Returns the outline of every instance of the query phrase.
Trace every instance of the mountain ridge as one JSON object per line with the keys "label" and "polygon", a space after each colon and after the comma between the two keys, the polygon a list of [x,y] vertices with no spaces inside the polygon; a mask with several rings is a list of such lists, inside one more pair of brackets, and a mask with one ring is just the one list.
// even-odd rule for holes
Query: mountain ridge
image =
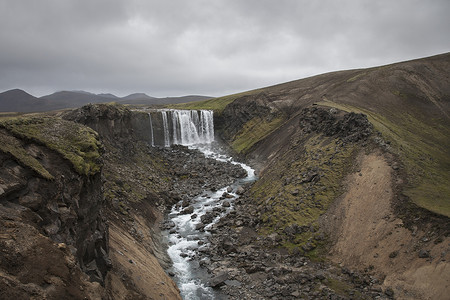
{"label": "mountain ridge", "polygon": [[188,95],[184,96],[159,98],[150,96],[144,93],[134,93],[123,97],[119,97],[110,93],[104,93],[96,94],[84,91],[60,91],[40,97],[36,97],[21,89],[16,88],[0,93],[0,112],[19,112],[23,113],[32,112],[42,112],[63,109],[80,107],[90,103],[94,104],[96,103],[117,102],[122,104],[139,105],[162,105],[179,103],[200,101],[212,98],[207,96],[193,95]]}

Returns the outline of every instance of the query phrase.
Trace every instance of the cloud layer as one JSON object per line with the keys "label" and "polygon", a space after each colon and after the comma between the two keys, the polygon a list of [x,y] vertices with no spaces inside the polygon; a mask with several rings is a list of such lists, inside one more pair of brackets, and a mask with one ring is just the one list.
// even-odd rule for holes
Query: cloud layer
{"label": "cloud layer", "polygon": [[450,51],[448,32],[450,25],[450,1],[388,0],[339,1],[265,0],[172,0],[168,1],[128,0],[42,0],[38,1],[16,0],[0,0],[0,91],[15,88],[22,88],[37,96],[60,90],[86,90],[94,92],[112,92],[121,96],[134,92],[144,92],[154,96],[171,96],[189,94],[200,94],[217,96],[269,85],[335,70],[372,66],[437,54]]}

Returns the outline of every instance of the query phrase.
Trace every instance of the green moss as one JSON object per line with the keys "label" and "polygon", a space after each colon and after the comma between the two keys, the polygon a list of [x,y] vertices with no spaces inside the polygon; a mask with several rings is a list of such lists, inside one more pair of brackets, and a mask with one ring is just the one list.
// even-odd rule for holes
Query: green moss
{"label": "green moss", "polygon": [[423,119],[419,112],[392,112],[392,115],[382,115],[363,109],[347,105],[339,105],[333,102],[326,101],[318,104],[334,107],[348,111],[361,112],[367,115],[369,120],[382,135],[384,140],[389,141],[392,151],[400,157],[407,173],[408,184],[404,192],[414,203],[433,212],[450,217],[450,186],[447,182],[450,182],[450,129],[444,120]]}
{"label": "green moss", "polygon": [[124,158],[123,152],[106,142],[106,152],[109,154],[105,156],[105,164],[103,172],[107,180],[104,185],[104,195],[106,200],[111,203],[113,199],[120,199],[130,204],[134,203],[138,203],[147,198],[149,194],[157,194],[162,191],[167,191],[171,182],[171,172],[165,165],[166,163],[163,158],[159,156],[158,151],[149,153],[148,144],[144,142],[138,142],[134,144],[132,154]]}
{"label": "green moss", "polygon": [[[322,282],[337,294],[341,296],[347,297],[350,296],[349,293],[352,290],[352,286],[345,282],[331,277],[328,277]],[[352,299],[371,299],[367,297],[364,297],[361,293],[357,291],[353,291],[353,293],[351,296]]]}
{"label": "green moss", "polygon": [[2,141],[0,144],[0,151],[9,154],[15,158],[20,164],[33,170],[44,178],[49,180],[54,178],[42,165],[39,161],[28,153],[23,147],[22,143],[17,139],[12,136],[7,134],[4,132],[0,131],[0,140]]}
{"label": "green moss", "polygon": [[226,106],[238,98],[248,95],[256,94],[260,90],[253,90],[249,91],[225,96],[201,101],[169,105],[168,107],[176,109],[191,109],[195,110],[204,109],[213,110],[219,114],[224,110]]}
{"label": "green moss", "polygon": [[351,288],[351,286],[345,282],[332,278],[330,278],[330,277],[326,279],[325,283],[327,286],[338,294],[341,295],[346,295],[347,293]]}
{"label": "green moss", "polygon": [[56,118],[40,117],[27,117],[4,120],[0,122],[0,126],[6,129],[18,138],[31,140],[41,144],[59,153],[66,159],[70,161],[77,173],[85,175],[92,175],[99,172],[101,168],[100,154],[102,146],[98,139],[97,133],[91,129],[80,124]]}
{"label": "green moss", "polygon": [[284,121],[284,117],[277,117],[270,120],[259,117],[255,117],[244,125],[240,132],[236,135],[234,139],[231,143],[232,148],[238,153],[247,153],[251,148],[254,144],[263,139],[277,128],[278,128],[283,121]]}
{"label": "green moss", "polygon": [[[284,238],[283,246],[289,249],[296,247],[300,248],[308,242],[319,249],[321,244],[315,241],[315,233],[310,231],[309,227],[318,228],[318,219],[328,208],[335,198],[341,194],[341,183],[344,177],[349,172],[353,159],[359,147],[355,145],[343,145],[337,138],[327,137],[321,135],[313,134],[292,142],[297,147],[292,147],[272,165],[267,166],[264,175],[251,187],[251,196],[257,205],[263,206],[265,212],[261,217],[262,223],[261,234],[270,234],[276,232]],[[285,230],[295,224],[307,228],[294,236],[287,234]],[[311,254],[318,256],[319,252]],[[315,174],[314,179],[310,177]]]}

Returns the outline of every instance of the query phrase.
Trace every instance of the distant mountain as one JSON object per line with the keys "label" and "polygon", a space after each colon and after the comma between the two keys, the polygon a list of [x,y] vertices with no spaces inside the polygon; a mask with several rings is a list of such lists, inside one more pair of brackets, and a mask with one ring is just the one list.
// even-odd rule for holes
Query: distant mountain
{"label": "distant mountain", "polygon": [[99,95],[83,91],[61,91],[39,98],[44,100],[48,100],[52,105],[51,109],[74,108],[82,106],[89,103],[98,103],[116,101],[117,97],[111,94],[103,94]]}
{"label": "distant mountain", "polygon": [[211,97],[193,95],[180,97],[176,97],[158,98],[149,96],[144,93],[136,93],[123,97],[118,97],[109,93],[96,94],[84,91],[61,91],[38,98],[31,95],[22,90],[14,89],[0,94],[0,111],[5,112],[38,112],[80,107],[89,103],[117,102],[122,104],[141,105],[160,105],[200,101],[210,99]]}
{"label": "distant mountain", "polygon": [[135,94],[131,94],[122,98],[122,102],[125,101],[147,101],[155,99],[157,99],[157,98],[146,95],[148,94],[142,93],[133,93]]}
{"label": "distant mountain", "polygon": [[39,103],[40,105],[39,99],[29,94],[22,90],[18,89],[14,89],[1,93],[0,94],[0,111],[7,112],[15,112],[36,111],[39,107]]}
{"label": "distant mountain", "polygon": [[102,94],[98,94],[98,96],[106,98],[116,99],[120,97],[118,97],[110,93],[100,93]]}
{"label": "distant mountain", "polygon": [[[174,104],[199,101],[211,99],[211,97],[205,96],[192,95],[179,97],[172,97],[160,98],[150,97],[144,94],[149,98],[142,97],[138,97],[128,98],[132,95],[122,98],[122,100],[116,101],[122,104],[141,105],[159,105]],[[133,94],[134,96],[138,94]]]}

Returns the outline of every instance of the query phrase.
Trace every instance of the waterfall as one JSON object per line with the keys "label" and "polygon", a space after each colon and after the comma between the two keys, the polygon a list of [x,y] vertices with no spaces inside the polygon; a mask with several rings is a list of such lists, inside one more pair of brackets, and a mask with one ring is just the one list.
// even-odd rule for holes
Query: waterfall
{"label": "waterfall", "polygon": [[179,120],[174,112],[173,114],[172,112],[172,117],[173,135],[173,144],[177,144],[180,143],[178,132],[179,132],[179,126],[180,128]]}
{"label": "waterfall", "polygon": [[213,141],[214,139],[214,128],[213,115],[212,111],[208,111],[202,110],[201,113],[201,136],[205,143],[209,143]]}
{"label": "waterfall", "polygon": [[150,125],[151,135],[151,146],[153,147],[155,146],[154,141],[154,135],[152,121],[151,115],[152,114],[148,113]]}
{"label": "waterfall", "polygon": [[170,144],[169,130],[167,116],[167,111],[161,111],[162,115],[163,122],[164,138],[164,146],[169,148]]}
{"label": "waterfall", "polygon": [[171,110],[166,109],[162,110],[155,110],[148,114],[153,114],[153,118],[150,116],[150,128],[152,132],[152,146],[158,145],[166,147],[175,144],[188,145],[203,144],[207,144],[214,141],[213,111],[209,110]]}

